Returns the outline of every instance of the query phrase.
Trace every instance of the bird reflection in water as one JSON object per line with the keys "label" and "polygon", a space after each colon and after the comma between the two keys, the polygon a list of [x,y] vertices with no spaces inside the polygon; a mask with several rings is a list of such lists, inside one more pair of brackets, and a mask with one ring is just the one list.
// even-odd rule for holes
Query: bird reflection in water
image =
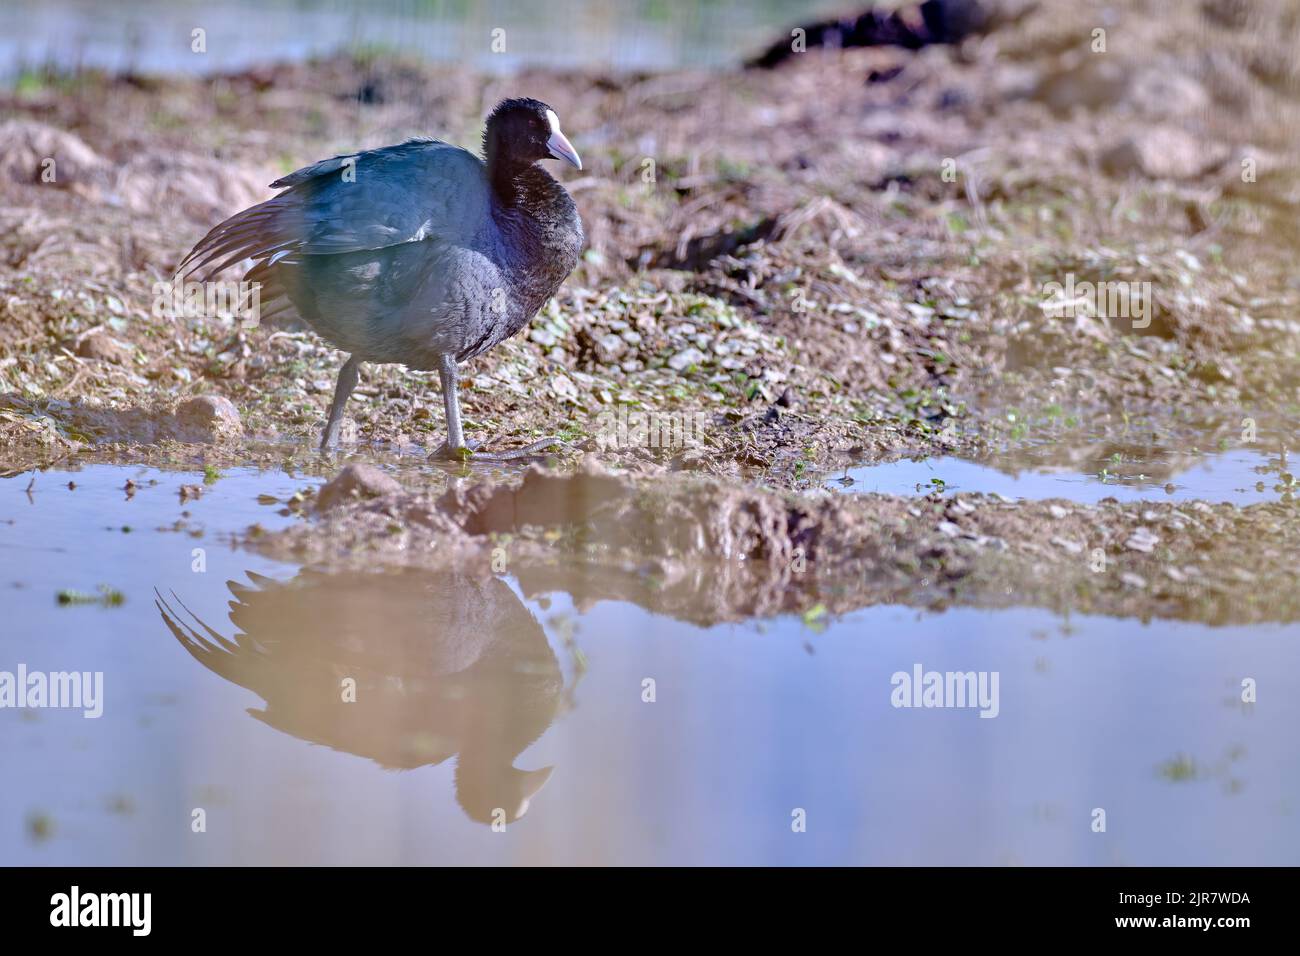
{"label": "bird reflection in water", "polygon": [[[405,769],[439,764],[456,754],[456,798],[469,817],[482,823],[512,822],[523,816],[554,768],[525,771],[513,767],[518,755],[545,732],[557,714],[564,690],[564,677],[539,622],[502,579],[411,571],[339,574],[304,571],[285,583],[249,572],[250,586],[231,581],[230,621],[238,631],[229,640],[192,613],[173,592],[170,603],[159,594],[155,602],[169,630],[194,658],[212,671],[264,698],[265,708],[248,710],[257,720],[304,740],[372,759],[386,768]],[[348,677],[355,681],[355,695],[348,694]]]}

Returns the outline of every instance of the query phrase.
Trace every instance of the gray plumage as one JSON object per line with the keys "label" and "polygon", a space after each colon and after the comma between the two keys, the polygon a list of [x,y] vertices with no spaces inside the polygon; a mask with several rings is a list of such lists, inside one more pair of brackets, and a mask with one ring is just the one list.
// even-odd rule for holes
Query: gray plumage
{"label": "gray plumage", "polygon": [[446,448],[453,453],[464,447],[456,398],[456,365],[484,352],[523,328],[575,267],[585,239],[572,198],[535,161],[552,155],[581,165],[549,108],[535,100],[506,100],[488,118],[484,160],[463,149],[427,138],[314,163],[270,184],[285,191],[220,223],[189,252],[177,271],[204,281],[240,261],[255,260],[245,280],[259,282],[262,321],[301,320],[351,357],[343,367],[322,446],[332,443],[360,361],[392,362],[442,372],[449,436]]}

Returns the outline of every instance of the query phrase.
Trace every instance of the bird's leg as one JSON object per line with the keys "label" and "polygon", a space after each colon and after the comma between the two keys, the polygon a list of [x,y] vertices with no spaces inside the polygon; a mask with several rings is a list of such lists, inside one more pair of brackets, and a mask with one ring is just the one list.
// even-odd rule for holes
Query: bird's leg
{"label": "bird's leg", "polygon": [[454,356],[443,355],[439,361],[439,370],[442,387],[448,434],[447,441],[435,451],[431,457],[449,459],[468,459],[484,461],[506,461],[529,457],[560,442],[556,437],[546,438],[519,449],[494,453],[479,451],[477,443],[465,443],[458,400],[458,373]]}
{"label": "bird's leg", "polygon": [[356,355],[351,355],[340,370],[328,420],[323,433],[320,450],[325,451],[336,444],[343,411],[348,399],[358,382],[360,361]]}
{"label": "bird's leg", "polygon": [[458,399],[458,378],[455,357],[448,354],[439,357],[439,371],[443,397],[448,436],[446,442],[434,453],[434,457],[447,458],[463,457],[462,449],[466,448],[463,435],[463,431]]}

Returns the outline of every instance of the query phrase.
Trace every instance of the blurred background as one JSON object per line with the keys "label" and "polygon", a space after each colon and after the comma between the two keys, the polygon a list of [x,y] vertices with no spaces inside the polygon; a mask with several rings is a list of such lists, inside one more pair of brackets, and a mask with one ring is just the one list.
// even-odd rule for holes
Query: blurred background
{"label": "blurred background", "polygon": [[[149,0],[105,6],[92,0],[8,0],[0,6],[0,63],[9,75],[37,66],[96,67],[115,72],[191,73],[240,69],[269,60],[295,60],[343,51],[385,51],[492,72],[509,72],[522,64],[647,70],[729,66],[771,39],[772,31],[791,21],[844,9],[844,5],[824,0],[552,0],[543,4],[513,0],[383,0],[362,4],[339,0]],[[194,58],[183,41],[196,26],[207,30],[208,56]],[[485,40],[498,27],[506,29],[504,52],[494,54]]]}

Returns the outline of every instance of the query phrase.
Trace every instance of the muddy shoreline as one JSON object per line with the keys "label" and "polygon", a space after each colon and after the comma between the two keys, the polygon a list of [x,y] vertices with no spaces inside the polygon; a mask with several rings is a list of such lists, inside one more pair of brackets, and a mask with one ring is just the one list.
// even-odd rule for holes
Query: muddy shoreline
{"label": "muddy shoreline", "polygon": [[[577,600],[622,599],[699,624],[778,614],[835,614],[881,602],[923,607],[1036,605],[1058,611],[1235,623],[1295,620],[1299,512],[1289,492],[1274,504],[1010,502],[971,494],[829,496],[817,490],[836,469],[906,456],[1031,453],[1037,463],[1094,473],[1110,460],[1195,462],[1200,451],[1252,445],[1283,455],[1300,443],[1299,179],[1291,162],[1300,106],[1284,21],[1246,36],[1192,5],[1154,20],[1147,4],[1120,4],[1124,41],[1102,56],[1089,52],[1087,15],[1060,4],[953,47],[811,51],[769,71],[619,75],[528,70],[509,80],[365,55],[277,65],[211,78],[34,74],[0,96],[0,467],[6,477],[69,463],[113,462],[174,467],[275,466],[329,479],[349,460],[398,476],[402,489],[322,510],[304,503],[300,523],[276,535],[244,534],[245,546],[307,565],[490,563],[498,547],[526,590],[569,589]],[[264,184],[307,161],[432,130],[472,144],[484,104],[519,89],[560,105],[588,168],[569,181],[591,241],[580,267],[526,331],[466,369],[463,402],[470,436],[507,448],[558,432],[566,446],[535,473],[425,463],[443,428],[436,377],[393,367],[366,367],[335,459],[313,451],[340,356],[308,331],[157,314],[153,296],[190,244],[219,218],[270,194]],[[601,440],[600,424],[621,411],[699,422],[689,444]],[[1138,291],[1130,313],[1055,294],[1108,283]],[[40,176],[46,156],[59,162],[55,181]],[[532,507],[564,520],[527,518]]]}

